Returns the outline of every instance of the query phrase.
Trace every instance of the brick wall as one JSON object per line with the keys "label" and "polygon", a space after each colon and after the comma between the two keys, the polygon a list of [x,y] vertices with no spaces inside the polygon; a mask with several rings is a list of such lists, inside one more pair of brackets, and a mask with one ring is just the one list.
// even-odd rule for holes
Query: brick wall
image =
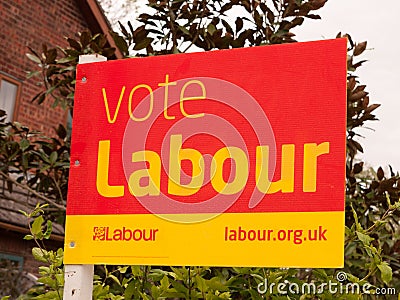
{"label": "brick wall", "polygon": [[[41,104],[31,103],[31,99],[40,91],[41,87],[36,86],[37,78],[26,79],[27,71],[36,70],[35,65],[25,56],[28,51],[27,46],[40,50],[44,42],[50,47],[57,46],[64,47],[68,45],[64,38],[66,36],[72,36],[77,32],[84,30],[88,27],[80,10],[74,0],[0,0],[0,74],[7,75],[21,83],[20,97],[17,101],[15,109],[14,120],[28,126],[32,129],[41,131],[50,136],[54,135],[53,128],[66,121],[66,112],[60,108],[55,109],[51,108],[52,100]],[[38,266],[42,264],[34,260],[30,250],[35,244],[31,241],[25,241],[22,234],[0,228],[0,253],[24,257],[24,270],[34,274],[38,273]],[[64,246],[61,242],[50,241],[46,244],[50,249]]]}
{"label": "brick wall", "polygon": [[39,105],[30,101],[41,89],[35,85],[37,78],[26,80],[26,71],[35,69],[35,65],[25,55],[28,51],[27,46],[39,50],[44,42],[50,46],[67,46],[64,36],[72,36],[77,32],[84,30],[87,26],[74,0],[37,0],[33,1],[19,0],[0,0],[0,72],[10,75],[22,83],[22,88],[19,100],[16,107],[15,120],[34,129],[44,132],[49,135],[54,135],[53,127],[55,127],[60,123],[65,123],[66,119],[65,111],[60,108],[51,109],[52,100]]}
{"label": "brick wall", "polygon": [[[38,267],[46,264],[39,262],[34,259],[31,252],[33,247],[36,247],[34,241],[28,241],[23,239],[25,234],[15,232],[0,228],[0,253],[22,257],[24,261],[23,270],[33,274],[38,275]],[[46,240],[45,245],[47,250],[55,250],[63,247],[63,242],[59,242],[50,240]]]}

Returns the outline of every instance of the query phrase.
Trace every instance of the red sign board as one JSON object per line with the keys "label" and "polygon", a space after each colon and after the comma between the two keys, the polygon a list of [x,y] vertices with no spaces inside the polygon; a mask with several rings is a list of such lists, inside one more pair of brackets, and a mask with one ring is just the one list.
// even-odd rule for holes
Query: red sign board
{"label": "red sign board", "polygon": [[[337,267],[343,264],[345,141],[346,107],[346,39],[325,41],[143,58],[79,65],[77,74],[66,232],[66,263],[96,263],[137,264]],[[248,257],[249,250],[257,253]]]}

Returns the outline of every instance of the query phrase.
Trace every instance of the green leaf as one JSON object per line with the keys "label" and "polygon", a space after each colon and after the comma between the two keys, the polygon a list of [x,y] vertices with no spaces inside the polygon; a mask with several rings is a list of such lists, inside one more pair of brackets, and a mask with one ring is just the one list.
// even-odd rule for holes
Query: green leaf
{"label": "green leaf", "polygon": [[362,229],[358,219],[357,213],[351,204],[351,207],[353,215],[354,220],[356,225],[356,229],[361,231]]}
{"label": "green leaf", "polygon": [[214,277],[207,281],[207,283],[208,287],[214,290],[225,291],[229,290],[228,289],[228,287],[224,284],[222,283],[220,278],[216,277]]}
{"label": "green leaf", "polygon": [[125,54],[128,54],[128,46],[124,38],[122,37],[116,33],[112,32],[111,34],[114,40],[116,45],[119,49],[119,50]]}
{"label": "green leaf", "polygon": [[50,300],[59,299],[59,295],[57,291],[50,291],[46,293],[35,297],[35,299],[43,299]]}
{"label": "green leaf", "polygon": [[58,60],[57,61],[58,64],[63,64],[71,62],[76,60],[78,58],[73,56],[68,56],[63,58],[62,58]]}
{"label": "green leaf", "polygon": [[43,266],[39,266],[39,274],[43,275],[51,273],[50,272],[50,268],[48,267]]}
{"label": "green leaf", "polygon": [[170,285],[169,280],[167,276],[164,276],[161,280],[160,282],[162,290],[167,290]]}
{"label": "green leaf", "polygon": [[200,291],[202,293],[206,292],[208,289],[207,283],[205,279],[200,276],[196,276],[195,279],[195,281],[197,285],[197,287]]}
{"label": "green leaf", "polygon": [[323,280],[326,281],[328,280],[328,277],[326,271],[323,269],[314,269],[313,272],[314,276],[317,276],[315,277]]}
{"label": "green leaf", "polygon": [[61,139],[65,139],[67,136],[67,131],[65,127],[61,124],[60,123],[56,129],[55,129],[57,134]]}
{"label": "green leaf", "polygon": [[49,220],[48,219],[46,226],[47,228],[45,234],[44,232],[44,237],[45,239],[49,239],[52,232],[52,222]]}
{"label": "green leaf", "polygon": [[381,278],[384,282],[385,284],[389,284],[392,279],[392,270],[390,266],[389,266],[387,262],[382,262],[382,263],[377,265],[378,269],[379,269],[381,274]]}
{"label": "green leaf", "polygon": [[46,97],[46,94],[44,93],[40,95],[37,99],[38,103],[41,104],[45,101]]}
{"label": "green leaf", "polygon": [[184,294],[187,294],[188,289],[181,283],[178,281],[171,281],[172,286],[174,287],[176,291]]}
{"label": "green leaf", "polygon": [[53,165],[54,165],[58,158],[58,153],[55,151],[54,151],[50,154],[49,161],[50,159],[50,164]]}
{"label": "green leaf", "polygon": [[28,53],[25,55],[32,61],[38,64],[41,64],[41,60],[36,56],[32,54]]}
{"label": "green leaf", "polygon": [[153,38],[147,37],[144,38],[135,44],[134,49],[135,50],[140,50],[146,48],[153,40]]}
{"label": "green leaf", "polygon": [[309,14],[304,17],[306,17],[312,19],[320,19],[322,18],[318,15],[314,14]]}
{"label": "green leaf", "polygon": [[34,221],[31,226],[31,232],[34,236],[39,234],[40,232],[41,234],[42,227],[42,223],[43,225],[44,220],[43,216],[38,216]]}
{"label": "green leaf", "polygon": [[361,54],[365,51],[367,44],[366,40],[365,42],[360,43],[356,44],[355,48],[354,49],[354,56],[357,56]]}
{"label": "green leaf", "polygon": [[28,213],[22,210],[18,210],[18,212],[19,212],[25,216],[26,217],[30,216],[28,214]]}
{"label": "green leaf", "polygon": [[146,300],[152,300],[152,298],[146,294],[145,294],[141,292],[139,292],[141,297],[141,299]]}
{"label": "green leaf", "polygon": [[125,295],[125,300],[131,300],[135,294],[136,290],[136,283],[135,281],[131,281],[128,285],[125,290],[124,297]]}
{"label": "green leaf", "polygon": [[24,153],[21,157],[22,161],[21,164],[24,170],[27,170],[28,168],[28,159],[27,155],[24,155]]}
{"label": "green leaf", "polygon": [[47,91],[46,89],[45,95],[48,95],[53,93],[54,91],[55,89],[56,91],[57,86],[51,86]]}
{"label": "green leaf", "polygon": [[110,273],[108,277],[112,279],[119,285],[121,285],[120,281],[119,280],[115,275],[111,274]]}
{"label": "green leaf", "polygon": [[44,276],[40,278],[37,281],[46,285],[54,289],[57,287],[57,283],[56,280],[55,280],[49,276]]}
{"label": "green leaf", "polygon": [[[101,284],[94,286],[92,294],[94,300],[95,299],[102,299],[106,298],[107,295],[109,290],[109,286],[105,286],[104,288]],[[127,297],[126,299],[128,299]]]}
{"label": "green leaf", "polygon": [[77,41],[73,39],[69,38],[67,38],[67,40],[71,47],[78,51],[81,51],[82,48],[80,43]]}
{"label": "green leaf", "polygon": [[62,285],[60,286],[64,285],[64,273],[60,273],[62,274],[56,274],[55,276],[56,282],[57,280],[58,285]]}
{"label": "green leaf", "polygon": [[375,239],[367,235],[357,231],[357,233],[356,231],[357,236],[361,242],[365,245],[370,245],[371,241],[372,241]]}
{"label": "green leaf", "polygon": [[173,272],[174,273],[169,275],[173,276],[175,279],[179,280],[183,280],[183,282],[186,278],[187,270],[184,268],[171,267],[171,269]]}
{"label": "green leaf", "polygon": [[20,144],[19,142],[22,151],[24,151],[30,146],[30,142],[27,139],[23,138],[22,140],[21,138]]}
{"label": "green leaf", "polygon": [[127,270],[129,267],[130,266],[126,266],[122,267],[119,267],[118,270],[121,274],[125,274]]}
{"label": "green leaf", "polygon": [[236,28],[236,32],[238,33],[243,27],[243,19],[239,17],[238,16],[235,22]]}
{"label": "green leaf", "polygon": [[352,232],[350,228],[346,226],[345,227],[345,232],[346,238],[348,236],[352,236]]}
{"label": "green leaf", "polygon": [[158,286],[154,285],[151,288],[151,293],[152,299],[159,299],[161,294],[160,289]]}
{"label": "green leaf", "polygon": [[45,256],[47,254],[46,250],[37,247],[33,247],[35,248],[32,248],[32,254],[36,260],[41,262],[48,263],[48,261]]}
{"label": "green leaf", "polygon": [[27,75],[27,79],[29,79],[33,77],[37,76],[41,74],[40,71],[30,71],[32,72],[28,72]]}
{"label": "green leaf", "polygon": [[23,239],[26,240],[32,240],[35,238],[31,235],[25,235]]}
{"label": "green leaf", "polygon": [[213,35],[216,30],[216,28],[214,24],[210,23],[207,27],[207,31],[208,31],[210,35]]}
{"label": "green leaf", "polygon": [[221,19],[222,23],[226,29],[226,31],[232,35],[234,34],[233,30],[229,23],[227,22],[223,19]]}
{"label": "green leaf", "polygon": [[[250,293],[251,297],[252,300],[256,300],[261,299],[259,300],[263,299],[263,298],[258,291],[251,289],[249,289],[248,292]],[[276,297],[275,299],[277,299]],[[282,299],[284,299],[283,297]]]}
{"label": "green leaf", "polygon": [[186,27],[182,26],[179,25],[178,27],[184,34],[191,35],[190,32]]}

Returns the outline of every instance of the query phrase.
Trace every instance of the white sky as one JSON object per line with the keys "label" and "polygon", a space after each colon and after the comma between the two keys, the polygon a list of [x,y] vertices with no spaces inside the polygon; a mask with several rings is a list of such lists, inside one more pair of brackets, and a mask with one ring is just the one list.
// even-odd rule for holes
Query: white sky
{"label": "white sky", "polygon": [[[396,148],[400,148],[400,100],[397,95],[397,87],[400,69],[400,61],[397,54],[399,41],[398,32],[400,21],[399,15],[400,7],[400,0],[329,0],[325,7],[319,10],[322,20],[308,20],[295,31],[298,41],[308,41],[334,38],[338,32],[349,33],[356,42],[368,41],[367,51],[359,58],[370,60],[357,70],[361,84],[367,84],[367,89],[370,93],[370,103],[379,103],[383,105],[374,112],[380,120],[366,124],[375,130],[362,129],[357,132],[365,137],[358,139],[364,148],[364,154],[361,158],[374,167],[391,165],[395,171],[400,170],[400,157]],[[138,0],[139,5],[143,8],[144,0]],[[139,9],[139,13],[144,10]]]}
{"label": "white sky", "polygon": [[349,33],[356,42],[368,41],[367,50],[360,58],[370,60],[357,70],[360,82],[367,85],[367,89],[370,93],[370,103],[379,103],[383,105],[375,111],[379,121],[370,122],[368,126],[372,127],[375,131],[364,129],[358,132],[366,137],[359,140],[364,148],[363,158],[373,167],[391,165],[395,171],[400,170],[400,114],[399,83],[400,62],[398,53],[399,45],[398,31],[400,27],[399,13],[400,9],[400,0],[386,0],[382,1],[372,0],[329,0],[325,7],[320,10],[322,20],[305,22],[296,33],[299,41],[315,40],[335,37],[338,32]]}

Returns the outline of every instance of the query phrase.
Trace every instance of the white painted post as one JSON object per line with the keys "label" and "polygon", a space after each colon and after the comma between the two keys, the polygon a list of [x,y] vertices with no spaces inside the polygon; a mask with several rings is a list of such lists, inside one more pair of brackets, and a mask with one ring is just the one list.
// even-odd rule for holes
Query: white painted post
{"label": "white painted post", "polygon": [[63,299],[67,300],[71,300],[75,299],[78,300],[91,300],[92,298],[93,287],[94,265],[65,265],[64,268],[65,275],[64,282],[64,288]]}
{"label": "white painted post", "polygon": [[[93,287],[94,265],[65,265],[64,287],[63,300],[91,300],[92,298]],[[87,63],[100,62],[107,61],[107,58],[97,54],[92,55],[83,55],[79,57],[79,64]],[[67,248],[71,245],[66,245]],[[88,77],[87,80],[91,80]]]}

